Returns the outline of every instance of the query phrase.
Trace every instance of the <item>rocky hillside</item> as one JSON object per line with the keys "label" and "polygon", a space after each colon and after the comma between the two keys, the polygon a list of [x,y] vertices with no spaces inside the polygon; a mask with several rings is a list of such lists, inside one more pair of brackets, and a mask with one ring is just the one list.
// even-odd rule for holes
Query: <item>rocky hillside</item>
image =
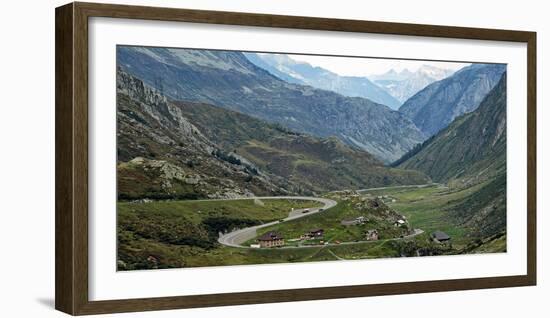
{"label": "rocky hillside", "polygon": [[425,139],[424,134],[403,114],[364,98],[345,97],[339,94],[302,85],[285,82],[253,64],[240,52],[226,51],[129,47],[119,46],[117,50],[117,64],[127,72],[141,79],[148,85],[154,87],[171,99],[207,103],[233,110],[273,123],[277,123],[289,129],[322,138],[335,136],[347,144],[365,150],[386,162],[394,161],[418,143]]}
{"label": "rocky hillside", "polygon": [[431,84],[410,98],[400,107],[399,111],[411,119],[416,125],[420,129],[428,136],[433,135],[448,125],[456,118],[461,115],[472,111],[476,109],[487,94],[498,82],[507,66],[500,64],[474,64],[464,68],[449,77]]}
{"label": "rocky hillside", "polygon": [[270,124],[238,112],[200,103],[170,101],[135,77],[119,70],[117,75],[118,155],[118,186],[120,199],[211,198],[229,198],[259,195],[306,194],[343,188],[359,188],[395,184],[413,184],[426,182],[427,178],[420,172],[385,168],[381,162],[366,152],[352,148],[335,138],[322,139],[291,131],[278,125]]}
{"label": "rocky hillside", "polygon": [[502,173],[484,184],[480,189],[464,199],[456,203],[448,212],[452,219],[456,220],[458,225],[466,228],[473,229],[474,235],[482,238],[486,238],[496,234],[506,232],[506,191],[507,183],[506,174]]}
{"label": "rocky hillside", "polygon": [[290,192],[286,188],[293,189],[283,180],[275,180],[257,170],[252,164],[219,151],[219,147],[202,134],[183,114],[178,108],[155,90],[150,88],[141,81],[119,70],[117,74],[117,151],[118,155],[117,176],[119,199],[164,199],[173,198],[186,199],[209,198],[230,198],[257,195],[285,194]]}
{"label": "rocky hillside", "polygon": [[488,178],[488,176],[495,175],[505,170],[506,166],[506,78],[504,74],[499,83],[486,97],[476,111],[458,117],[446,128],[429,140],[408,159],[401,163],[399,167],[418,170],[424,172],[437,182],[444,182],[453,179],[475,179]]}
{"label": "rocky hillside", "polygon": [[445,182],[451,187],[458,187],[476,189],[468,197],[452,204],[448,212],[451,218],[455,220],[458,225],[470,228],[480,237],[486,237],[506,231],[506,73],[481,103],[478,109],[455,119],[449,126],[427,141],[405,160],[397,166],[402,168],[419,170],[424,172],[437,182]]}
{"label": "rocky hillside", "polygon": [[315,67],[307,63],[296,61],[284,54],[267,54],[245,53],[245,56],[253,63],[274,75],[288,82],[298,84],[308,85],[317,88],[332,91],[345,96],[354,97],[362,97],[387,106],[395,110],[399,108],[402,103],[380,87],[371,82],[367,77],[349,76],[341,76],[326,69],[319,67]]}

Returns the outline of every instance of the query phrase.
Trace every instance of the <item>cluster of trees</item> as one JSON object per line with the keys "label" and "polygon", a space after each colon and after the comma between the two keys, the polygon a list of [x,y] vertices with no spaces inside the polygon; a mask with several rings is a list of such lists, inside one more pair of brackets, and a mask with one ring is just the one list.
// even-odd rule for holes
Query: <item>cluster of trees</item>
{"label": "cluster of trees", "polygon": [[209,217],[202,221],[202,225],[206,228],[211,238],[217,241],[218,235],[220,232],[224,233],[232,230],[236,228],[241,228],[259,225],[260,223],[259,221],[255,220],[240,218],[233,218],[222,216],[215,217]]}
{"label": "cluster of trees", "polygon": [[119,249],[117,266],[119,270],[149,269],[185,267],[185,260],[179,253],[167,251],[165,245],[159,245],[158,243],[175,246],[186,246],[208,250],[217,246],[218,233],[259,224],[256,220],[233,218],[223,216],[207,218],[197,225],[184,217],[167,218],[161,213],[153,213],[149,212],[125,213],[119,214],[117,232]]}
{"label": "cluster of trees", "polygon": [[231,163],[232,164],[239,165],[243,164],[241,160],[230,153],[223,152],[223,151],[219,149],[215,149],[217,150],[212,151],[212,155],[224,161]]}
{"label": "cluster of trees", "polygon": [[252,176],[256,176],[260,173],[256,167],[250,165],[243,162],[237,157],[230,153],[225,152],[219,149],[215,149],[217,150],[212,151],[212,155],[218,158],[219,159],[235,165],[242,165],[245,167],[245,171],[249,174],[248,178],[245,180],[248,182],[252,181]]}
{"label": "cluster of trees", "polygon": [[279,123],[272,123],[271,126],[276,130],[283,133],[290,135],[298,136],[302,135],[301,133],[294,131],[286,127]]}
{"label": "cluster of trees", "polygon": [[172,245],[184,245],[197,247],[208,249],[216,247],[219,232],[225,233],[236,228],[241,228],[259,225],[260,221],[243,218],[234,218],[222,216],[210,217],[206,218],[198,225],[191,222],[184,217],[176,218],[165,218],[162,214],[148,213],[140,213],[120,215],[118,223],[119,243],[124,242],[128,234],[160,243]]}
{"label": "cluster of trees", "polygon": [[168,219],[162,215],[150,213],[136,213],[138,214],[119,215],[118,225],[119,239],[119,243],[124,242],[124,238],[123,233],[130,233],[135,236],[165,244],[176,245],[186,245],[204,248],[213,248],[217,242],[212,240],[207,231],[203,228],[197,227],[186,218]]}

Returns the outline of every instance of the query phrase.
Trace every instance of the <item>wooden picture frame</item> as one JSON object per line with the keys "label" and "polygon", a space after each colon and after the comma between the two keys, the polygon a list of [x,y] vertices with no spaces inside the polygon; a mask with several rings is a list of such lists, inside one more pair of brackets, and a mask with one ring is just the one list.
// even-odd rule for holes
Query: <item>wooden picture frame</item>
{"label": "wooden picture frame", "polygon": [[[56,146],[56,252],[55,309],[74,315],[156,310],[280,302],[447,291],[536,285],[536,40],[536,33],[532,32],[426,25],[258,14],[177,9],[75,2],[56,8]],[[527,256],[527,275],[382,284],[298,289],[166,297],[139,299],[120,299],[101,301],[90,301],[88,295],[89,278],[88,269],[88,56],[88,21],[89,17],[108,17],[120,19],[135,19],[192,22],[225,25],[256,26],[275,28],[304,29],[434,37],[518,42],[527,43],[527,103],[528,107],[527,158]]]}

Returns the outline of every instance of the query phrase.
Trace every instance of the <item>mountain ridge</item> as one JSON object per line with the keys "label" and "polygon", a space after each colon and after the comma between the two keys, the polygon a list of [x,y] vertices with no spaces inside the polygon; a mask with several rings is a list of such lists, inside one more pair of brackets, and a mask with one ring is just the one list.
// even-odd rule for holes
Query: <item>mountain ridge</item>
{"label": "mountain ridge", "polygon": [[[366,151],[387,162],[394,161],[416,144],[424,140],[425,136],[408,117],[383,105],[358,97],[346,97],[336,93],[307,86],[284,82],[267,71],[253,64],[241,52],[176,49],[186,54],[177,54],[162,48],[139,48],[120,46],[117,50],[117,64],[126,71],[161,91],[165,95],[175,100],[206,103],[233,110],[273,123],[277,123],[291,130],[306,133],[323,138],[334,136],[348,144]],[[235,67],[228,67],[228,63]]]}
{"label": "mountain ridge", "polygon": [[449,124],[457,117],[465,113],[471,112],[477,108],[484,98],[498,82],[506,69],[506,65],[496,64],[473,64],[458,71],[451,76],[439,81],[434,82],[423,89],[407,100],[399,109],[399,111],[409,117],[423,133],[429,136],[434,135]]}
{"label": "mountain ridge", "polygon": [[499,82],[483,100],[475,111],[457,117],[450,125],[429,139],[413,152],[408,158],[396,166],[400,167],[419,170],[424,172],[437,182],[473,176],[477,178],[492,171],[496,174],[505,171],[506,145],[506,72],[499,81]]}

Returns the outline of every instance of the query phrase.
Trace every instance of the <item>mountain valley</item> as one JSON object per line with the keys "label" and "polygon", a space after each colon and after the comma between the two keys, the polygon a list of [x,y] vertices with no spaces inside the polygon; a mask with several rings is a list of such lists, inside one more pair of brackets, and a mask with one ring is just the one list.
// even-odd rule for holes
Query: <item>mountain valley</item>
{"label": "mountain valley", "polygon": [[[506,136],[507,78],[505,66],[496,64],[471,64],[455,72],[429,65],[418,65],[418,72],[390,70],[375,78],[347,77],[277,54],[260,54],[232,51],[117,46],[117,269],[126,270],[388,258],[506,252]],[[404,102],[398,111],[391,109]]]}

